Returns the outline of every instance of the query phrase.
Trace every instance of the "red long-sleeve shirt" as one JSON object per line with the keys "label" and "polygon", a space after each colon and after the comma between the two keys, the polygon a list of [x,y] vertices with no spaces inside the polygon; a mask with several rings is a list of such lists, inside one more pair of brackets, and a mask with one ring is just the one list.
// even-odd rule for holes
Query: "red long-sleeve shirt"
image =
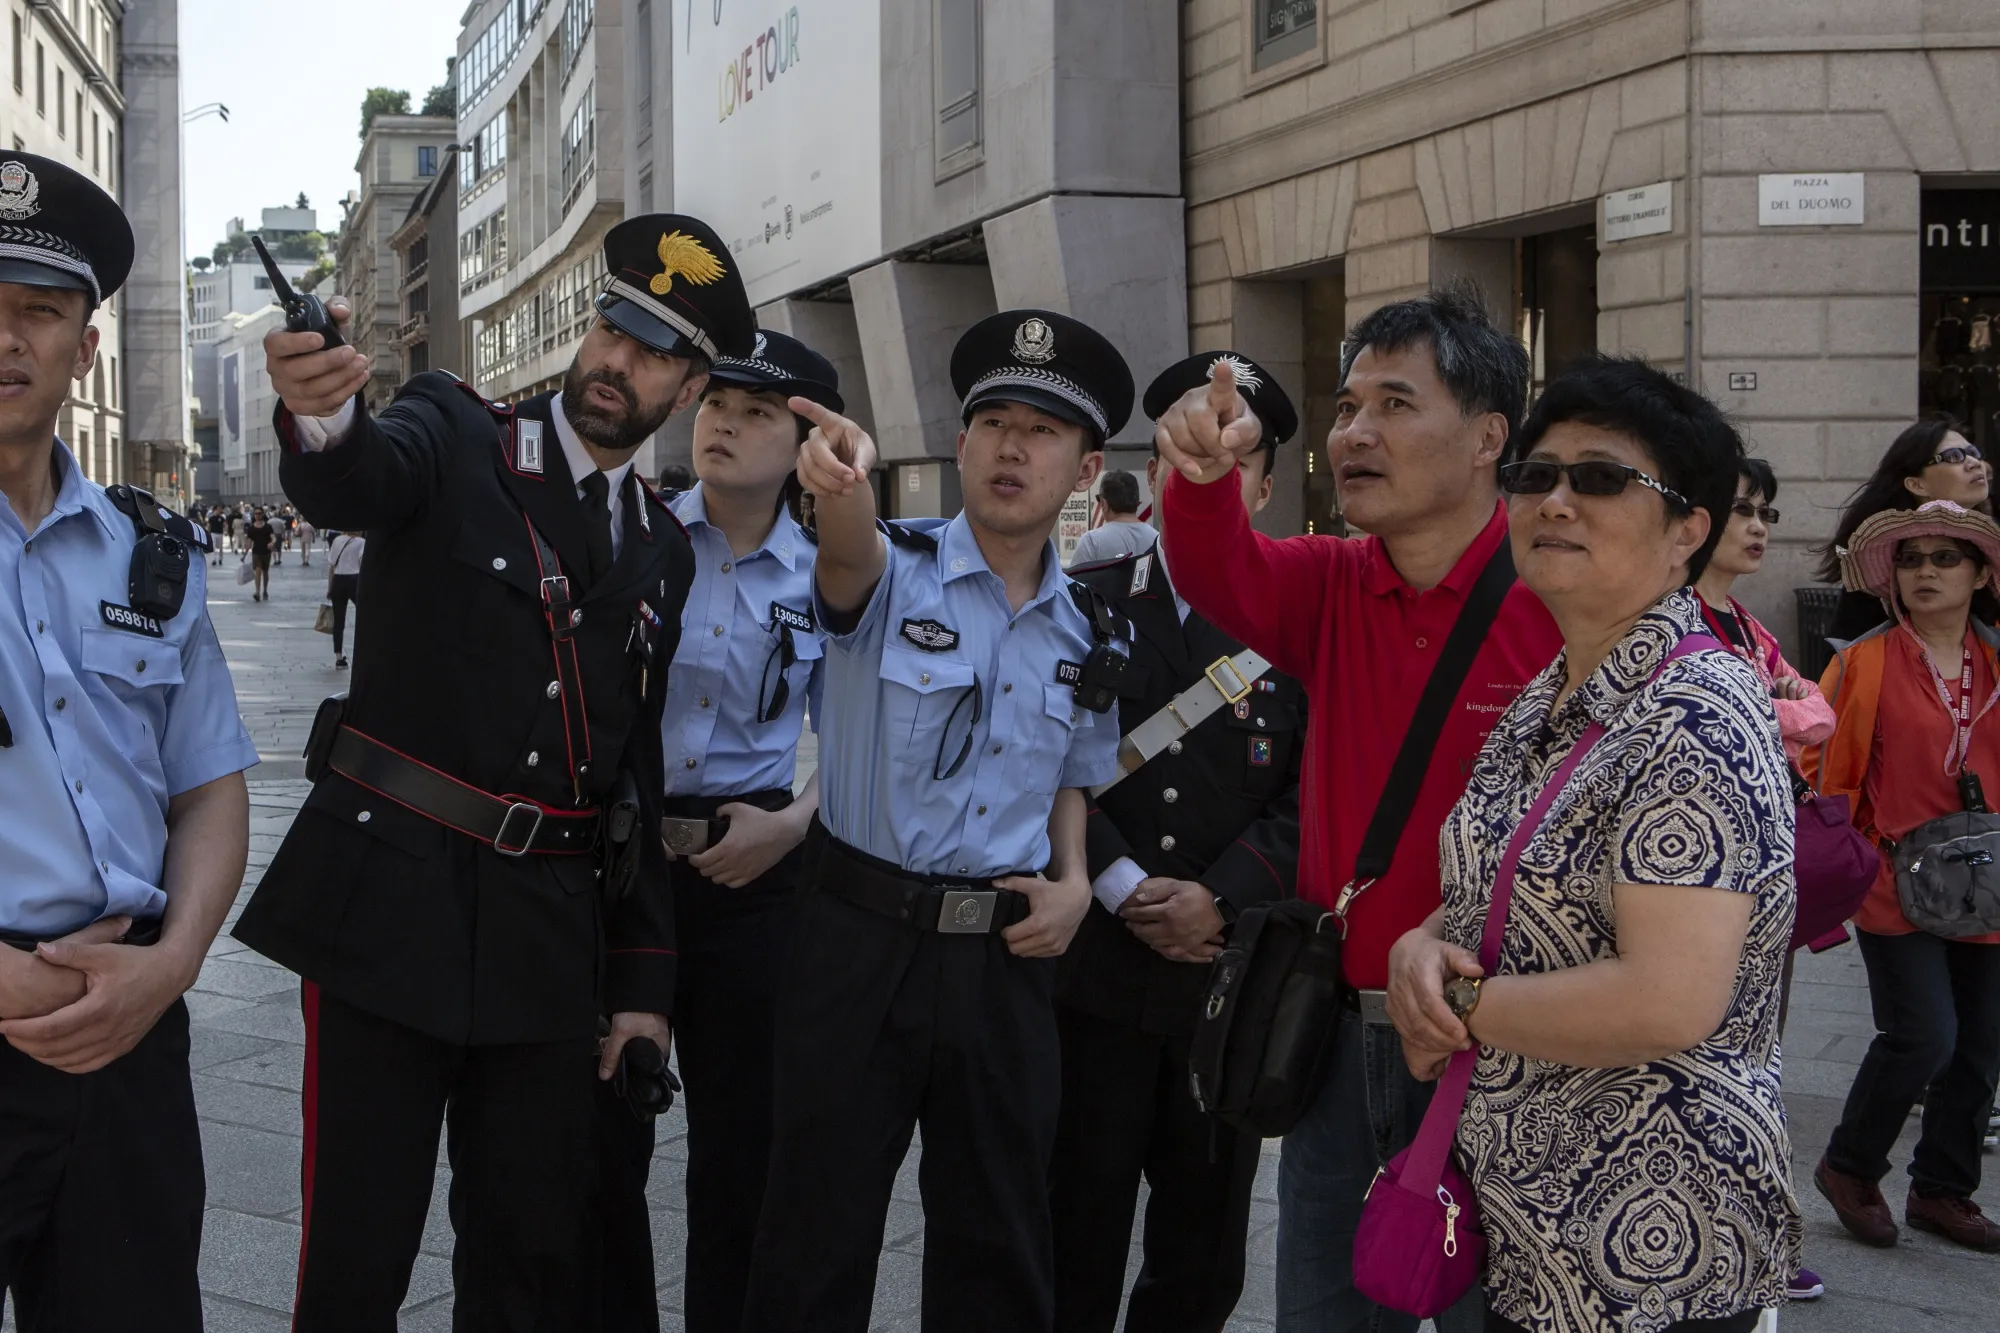
{"label": "red long-sleeve shirt", "polygon": [[[1425,684],[1468,593],[1508,530],[1502,506],[1439,586],[1419,593],[1400,578],[1379,538],[1268,537],[1251,530],[1233,472],[1216,484],[1196,485],[1175,474],[1163,489],[1164,530],[1176,588],[1204,617],[1306,684],[1309,719],[1300,797],[1303,836],[1298,879],[1299,897],[1330,906],[1353,875],[1355,858]],[[1438,837],[1443,821],[1462,793],[1474,759],[1501,712],[1560,651],[1561,638],[1543,603],[1518,582],[1507,595],[1450,713],[1386,876],[1352,902],[1343,966],[1350,985],[1373,990],[1386,985],[1388,949],[1401,934],[1421,923],[1440,903]]]}

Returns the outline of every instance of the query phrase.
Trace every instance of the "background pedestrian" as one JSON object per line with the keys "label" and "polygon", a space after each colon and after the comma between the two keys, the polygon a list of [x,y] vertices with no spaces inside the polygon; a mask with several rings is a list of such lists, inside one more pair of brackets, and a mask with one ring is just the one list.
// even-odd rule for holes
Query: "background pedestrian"
{"label": "background pedestrian", "polygon": [[1099,495],[1094,506],[1096,524],[1080,538],[1070,560],[1070,567],[1075,568],[1151,548],[1157,539],[1157,530],[1139,517],[1140,491],[1137,475],[1121,471],[1109,471],[1099,483]]}
{"label": "background pedestrian", "polygon": [[1809,772],[1823,793],[1849,795],[1854,823],[1883,846],[1881,875],[1855,918],[1877,1030],[1813,1179],[1848,1230],[1869,1245],[1894,1246],[1898,1232],[1878,1183],[1889,1173],[1891,1151],[1916,1100],[1924,1103],[1921,1133],[1910,1166],[1905,1222],[1977,1250],[2000,1251],[2000,1228],[1972,1200],[1982,1178],[1982,1149],[2000,1066],[2000,933],[1948,939],[1918,929],[1904,916],[1897,890],[1892,847],[1920,825],[1965,806],[1961,775],[2000,776],[1999,634],[1973,613],[1975,591],[1990,588],[2000,564],[2000,531],[1990,519],[1945,500],[1907,511],[1882,511],[1853,531],[1845,562],[1850,586],[1881,600],[1895,617],[1836,653],[1821,682],[1836,714],[1836,730],[1821,750],[1808,754]]}
{"label": "background pedestrian", "polygon": [[332,605],[333,627],[332,635],[336,669],[346,669],[349,664],[344,651],[345,635],[349,607],[358,601],[359,580],[365,549],[365,535],[358,533],[334,533],[328,545],[328,575],[327,596]]}

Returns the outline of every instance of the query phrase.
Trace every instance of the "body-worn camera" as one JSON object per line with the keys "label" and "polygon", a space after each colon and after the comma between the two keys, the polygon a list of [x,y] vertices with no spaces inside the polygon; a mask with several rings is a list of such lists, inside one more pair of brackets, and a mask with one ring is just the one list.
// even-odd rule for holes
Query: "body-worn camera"
{"label": "body-worn camera", "polygon": [[274,293],[285,311],[287,330],[291,332],[317,332],[323,336],[325,349],[345,345],[335,322],[324,304],[316,295],[298,293],[292,288],[273,259],[260,236],[252,235],[252,242],[267,272]]}
{"label": "body-worn camera", "polygon": [[1129,639],[1132,629],[1114,611],[1103,596],[1084,584],[1071,582],[1072,601],[1092,621],[1093,647],[1071,681],[1077,706],[1099,714],[1107,713],[1116,703],[1131,667],[1130,658],[1115,646],[1115,640],[1122,634]]}

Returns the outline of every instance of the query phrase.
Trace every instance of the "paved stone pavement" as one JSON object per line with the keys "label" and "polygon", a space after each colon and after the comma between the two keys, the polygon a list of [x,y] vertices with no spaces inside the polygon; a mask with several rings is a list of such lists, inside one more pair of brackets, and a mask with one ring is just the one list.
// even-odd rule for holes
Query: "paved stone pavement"
{"label": "paved stone pavement", "polygon": [[[193,1059],[210,1186],[201,1277],[212,1330],[276,1333],[285,1328],[295,1273],[300,1198],[298,1164],[303,1036],[294,977],[223,934],[189,999],[194,1018]],[[2000,1259],[1969,1254],[1928,1235],[1909,1233],[1894,1251],[1872,1251],[1848,1239],[1807,1180],[1870,1036],[1866,982],[1855,949],[1801,958],[1787,1035],[1787,1097],[1794,1137],[1794,1167],[1807,1219],[1807,1262],[1827,1279],[1830,1294],[1819,1303],[1785,1311],[1784,1326],[1811,1331],[1991,1330],[2000,1289]],[[250,884],[255,884],[305,793],[298,757],[316,702],[342,684],[326,639],[309,630],[324,564],[301,570],[294,556],[273,571],[273,601],[253,604],[223,566],[209,600],[216,627],[236,674],[242,710],[265,761],[250,774],[253,797]],[[878,1282],[874,1328],[916,1329],[923,1233],[913,1154],[894,1193]],[[664,1326],[678,1331],[685,1121],[677,1108],[661,1126],[651,1193]],[[449,1174],[440,1160],[437,1193],[401,1326],[408,1331],[448,1329],[450,1232],[442,1204]],[[1272,1328],[1276,1143],[1267,1145],[1253,1211],[1249,1281],[1231,1331]],[[2000,1214],[2000,1192],[1989,1179],[1981,1203]],[[1904,1183],[1900,1171],[1884,1186],[1897,1202]],[[1896,1161],[1906,1161],[1913,1134],[1906,1134]]]}

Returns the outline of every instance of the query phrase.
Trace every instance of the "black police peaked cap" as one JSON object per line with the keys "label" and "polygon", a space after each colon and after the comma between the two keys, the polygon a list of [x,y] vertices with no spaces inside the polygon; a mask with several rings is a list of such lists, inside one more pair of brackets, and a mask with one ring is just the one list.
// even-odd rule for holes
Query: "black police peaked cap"
{"label": "black police peaked cap", "polygon": [[715,360],[710,373],[710,384],[726,384],[802,397],[838,412],[845,412],[844,401],[838,390],[838,372],[828,359],[796,339],[776,331],[757,331],[749,357],[725,357]]}
{"label": "black police peaked cap", "polygon": [[1017,402],[1093,430],[1100,444],[1123,428],[1133,405],[1134,383],[1126,361],[1111,342],[1087,324],[1066,315],[1039,309],[1002,311],[977,323],[958,340],[951,361],[951,376],[967,421],[976,407],[995,401]]}
{"label": "black police peaked cap", "polygon": [[712,361],[724,357],[747,357],[754,348],[755,323],[743,283],[725,244],[712,228],[698,219],[681,214],[651,214],[625,219],[606,234],[603,249],[609,278],[595,305],[607,321],[653,350],[672,356],[704,355]]}
{"label": "black police peaked cap", "polygon": [[136,244],[130,222],[114,199],[86,176],[56,160],[22,151],[0,152],[0,282],[85,291],[96,305],[120,288],[129,276]]}
{"label": "black police peaked cap", "polygon": [[1154,379],[1145,392],[1142,408],[1148,418],[1156,420],[1189,390],[1206,386],[1217,361],[1232,362],[1237,388],[1264,426],[1263,442],[1274,445],[1287,442],[1299,427],[1297,409],[1272,374],[1249,357],[1231,350],[1200,352],[1168,367]]}

